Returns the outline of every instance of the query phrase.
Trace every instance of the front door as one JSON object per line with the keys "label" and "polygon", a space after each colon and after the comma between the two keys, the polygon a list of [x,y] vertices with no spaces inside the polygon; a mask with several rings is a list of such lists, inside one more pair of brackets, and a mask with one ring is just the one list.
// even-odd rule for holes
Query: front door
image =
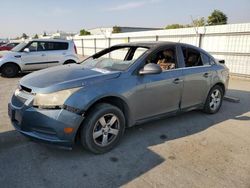
{"label": "front door", "polygon": [[47,57],[45,51],[45,43],[43,42],[34,41],[30,43],[24,48],[28,48],[30,50],[28,51],[23,51],[21,57],[22,62],[24,66],[23,65],[23,70],[36,70],[40,69],[47,68]]}
{"label": "front door", "polygon": [[178,111],[182,92],[183,82],[182,69],[178,69],[177,57],[175,47],[166,47],[166,48],[149,57],[149,59],[145,62],[156,63],[162,68],[162,73],[158,74],[146,75],[138,75],[138,81],[136,99],[135,104],[136,108],[135,113],[136,120],[141,120],[145,118],[150,118],[151,116],[162,115],[166,113]]}

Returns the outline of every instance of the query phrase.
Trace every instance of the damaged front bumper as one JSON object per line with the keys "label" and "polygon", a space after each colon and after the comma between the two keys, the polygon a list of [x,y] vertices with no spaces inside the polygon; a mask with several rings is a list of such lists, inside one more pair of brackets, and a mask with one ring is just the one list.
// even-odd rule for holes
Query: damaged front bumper
{"label": "damaged front bumper", "polygon": [[[19,96],[13,95],[11,102],[8,105],[8,113],[12,123],[16,130],[24,135],[33,139],[41,142],[54,144],[67,147],[72,147],[73,143],[74,143],[78,128],[79,128],[84,118],[84,117],[78,114],[68,111],[64,109],[41,109],[33,107],[31,104],[32,99],[29,97],[33,96],[25,94],[23,96]],[[69,132],[65,132],[65,128],[69,128],[73,131]]]}

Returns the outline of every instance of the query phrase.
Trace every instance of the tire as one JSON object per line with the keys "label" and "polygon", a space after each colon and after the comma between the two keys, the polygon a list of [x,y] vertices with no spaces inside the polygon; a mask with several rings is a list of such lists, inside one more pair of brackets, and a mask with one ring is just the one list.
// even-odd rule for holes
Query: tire
{"label": "tire", "polygon": [[77,63],[73,60],[68,60],[63,63],[64,65],[68,64],[72,64]]}
{"label": "tire", "polygon": [[13,77],[17,76],[17,75],[19,71],[19,67],[16,65],[12,63],[7,63],[6,65],[5,63],[1,69],[1,72],[4,77],[12,78]]}
{"label": "tire", "polygon": [[80,137],[83,147],[96,154],[99,154],[107,152],[114,148],[120,141],[124,133],[125,129],[125,119],[124,115],[120,109],[115,106],[105,103],[95,105],[88,115],[86,119],[81,127],[81,137]]}
{"label": "tire", "polygon": [[223,90],[219,85],[217,85],[213,87],[210,91],[207,97],[205,105],[203,110],[204,112],[209,114],[213,114],[218,112],[222,104],[223,96],[224,95]]}

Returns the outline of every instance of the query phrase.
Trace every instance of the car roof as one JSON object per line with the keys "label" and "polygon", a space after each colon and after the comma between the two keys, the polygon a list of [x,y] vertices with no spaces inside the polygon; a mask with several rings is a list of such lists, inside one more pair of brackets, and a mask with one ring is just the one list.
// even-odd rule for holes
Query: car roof
{"label": "car roof", "polygon": [[176,45],[189,46],[195,48],[199,48],[197,47],[189,44],[177,42],[163,41],[156,41],[150,42],[150,41],[148,42],[133,42],[121,44],[115,45],[113,46],[142,46],[151,48],[152,47],[159,47],[167,45]]}
{"label": "car roof", "polygon": [[58,39],[33,39],[28,41],[33,41],[46,42],[69,42],[72,40]]}
{"label": "car roof", "polygon": [[148,41],[150,42],[133,42],[121,44],[115,45],[116,46],[138,46],[151,48],[154,47],[163,46],[169,44],[173,44],[173,42],[168,42],[158,41],[152,42]]}
{"label": "car roof", "polygon": [[193,48],[197,50],[201,51],[207,54],[208,54],[207,52],[200,48],[196,46],[189,44],[177,42],[163,41],[155,41],[151,42],[133,42],[121,44],[115,45],[112,47],[118,47],[133,46],[152,48],[156,48],[163,47],[167,45],[179,45],[188,47]]}

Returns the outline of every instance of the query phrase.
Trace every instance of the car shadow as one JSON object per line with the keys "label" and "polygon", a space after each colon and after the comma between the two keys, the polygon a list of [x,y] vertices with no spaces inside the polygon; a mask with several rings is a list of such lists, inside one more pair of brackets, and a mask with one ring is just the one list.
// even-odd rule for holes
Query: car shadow
{"label": "car shadow", "polygon": [[[32,72],[22,72],[20,73],[19,73],[14,77],[13,78],[21,78],[25,76],[30,73]],[[4,77],[2,78],[6,78],[8,77],[3,76],[0,72],[0,76]],[[8,78],[10,79],[12,79],[12,78]]]}
{"label": "car shadow", "polygon": [[250,92],[230,89],[228,93],[240,98],[240,103],[232,103],[224,100],[221,110],[218,113],[213,115],[205,114],[199,111],[193,111],[176,116],[140,125],[127,129],[121,144],[111,151],[105,154],[99,155],[95,155],[83,149],[78,144],[71,151],[59,149],[51,146],[35,143],[25,138],[15,131],[0,133],[0,161],[1,165],[0,172],[0,181],[1,185],[6,184],[10,187],[16,186],[21,187],[33,186],[40,187],[57,187],[61,186],[66,187],[116,187],[121,186],[133,180],[164,162],[170,160],[175,160],[175,156],[169,155],[164,157],[153,151],[151,147],[173,140],[178,139],[199,133],[226,120],[232,119],[248,121],[250,117],[243,115],[250,111],[249,98]]}

